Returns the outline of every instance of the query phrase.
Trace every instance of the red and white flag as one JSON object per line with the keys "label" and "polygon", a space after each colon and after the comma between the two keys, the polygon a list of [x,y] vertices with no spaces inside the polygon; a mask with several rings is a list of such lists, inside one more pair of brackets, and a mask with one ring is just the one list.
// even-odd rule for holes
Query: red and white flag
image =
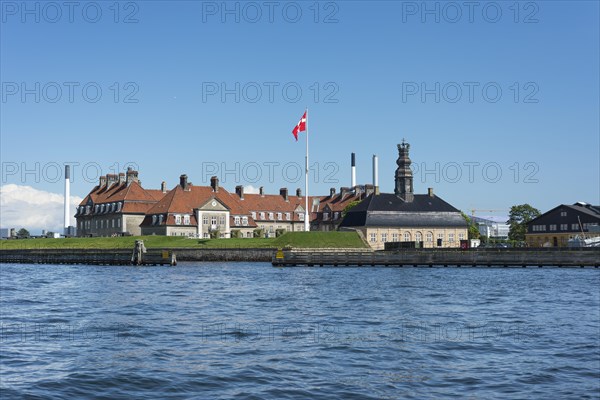
{"label": "red and white flag", "polygon": [[298,124],[296,125],[292,132],[297,142],[298,140],[298,133],[306,130],[307,111],[306,113],[306,110]]}

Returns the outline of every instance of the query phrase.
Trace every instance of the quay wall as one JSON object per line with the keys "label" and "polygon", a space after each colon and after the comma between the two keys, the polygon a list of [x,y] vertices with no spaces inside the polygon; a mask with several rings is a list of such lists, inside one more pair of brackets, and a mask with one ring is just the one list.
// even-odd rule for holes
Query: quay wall
{"label": "quay wall", "polygon": [[[164,252],[174,253],[178,262],[192,261],[199,262],[205,261],[220,262],[271,262],[277,265],[374,265],[403,266],[431,266],[435,265],[472,266],[600,266],[600,248],[586,248],[580,249],[558,248],[485,249],[462,250],[458,249],[404,249],[397,251],[373,251],[366,249],[286,249],[277,256],[277,248],[218,248],[202,249],[177,248],[173,249],[149,249],[144,258],[148,264],[163,264],[169,261],[164,256]],[[0,263],[65,264],[129,264],[131,260],[132,250],[126,249],[17,249],[13,250],[0,250]]]}

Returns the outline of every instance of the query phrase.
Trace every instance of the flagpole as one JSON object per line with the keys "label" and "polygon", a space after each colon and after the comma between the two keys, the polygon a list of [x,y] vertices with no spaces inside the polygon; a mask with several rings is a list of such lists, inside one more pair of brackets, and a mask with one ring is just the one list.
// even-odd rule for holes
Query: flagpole
{"label": "flagpole", "polygon": [[310,229],[309,216],[309,192],[308,188],[309,176],[309,158],[308,135],[308,108],[306,108],[306,136],[306,146],[305,169],[305,212],[304,225],[304,229],[307,233]]}

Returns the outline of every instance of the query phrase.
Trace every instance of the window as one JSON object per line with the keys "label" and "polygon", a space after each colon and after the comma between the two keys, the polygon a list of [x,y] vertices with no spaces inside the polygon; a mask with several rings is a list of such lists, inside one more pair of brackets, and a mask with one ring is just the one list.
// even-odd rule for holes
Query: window
{"label": "window", "polygon": [[304,221],[304,215],[303,213],[299,213],[298,216],[300,221]]}
{"label": "window", "polygon": [[415,241],[420,242],[422,241],[422,233],[420,232],[416,232],[415,237]]}
{"label": "window", "polygon": [[561,211],[560,215],[561,217],[565,217],[567,216],[567,212],[565,211]]}
{"label": "window", "polygon": [[375,233],[371,233],[370,236],[370,242],[374,243],[375,242],[377,241],[377,234]]}
{"label": "window", "polygon": [[381,236],[381,241],[385,243],[386,241],[387,243],[387,233],[382,233]]}
{"label": "window", "polygon": [[247,232],[246,236],[248,237],[246,238],[252,238],[253,236],[252,232]]}
{"label": "window", "polygon": [[181,215],[175,215],[175,223],[176,225],[180,225],[181,223]]}
{"label": "window", "polygon": [[262,220],[266,219],[265,218],[265,212],[260,212],[259,218]]}
{"label": "window", "polygon": [[289,220],[291,219],[291,215],[288,211],[286,214],[285,212],[285,216],[286,220],[290,221]]}
{"label": "window", "polygon": [[256,212],[251,212],[251,217],[254,219],[256,219]]}
{"label": "window", "polygon": [[211,219],[211,225],[217,225],[217,218],[216,216],[212,216]]}
{"label": "window", "polygon": [[243,226],[247,226],[248,224],[248,217],[244,216],[243,218],[242,216],[242,224]]}
{"label": "window", "polygon": [[203,233],[203,238],[209,238],[209,233]]}
{"label": "window", "polygon": [[411,236],[410,232],[404,232],[404,241],[406,242],[411,241]]}
{"label": "window", "polygon": [[340,214],[339,212],[335,212],[334,215],[334,220],[340,219],[339,218],[339,214]]}
{"label": "window", "polygon": [[163,221],[163,215],[159,215],[158,220],[159,225],[162,225]]}
{"label": "window", "polygon": [[433,242],[433,233],[431,232],[427,232],[426,235],[426,241],[429,242]]}
{"label": "window", "polygon": [[325,221],[329,220],[329,214],[330,213],[326,212],[324,213],[323,214],[323,220]]}
{"label": "window", "polygon": [[460,241],[465,240],[465,234],[463,233],[459,233],[459,235],[458,236]]}
{"label": "window", "polygon": [[443,240],[444,238],[444,234],[442,233],[438,233],[437,238],[438,239],[439,239]]}
{"label": "window", "polygon": [[115,226],[115,221],[113,218],[111,221],[111,227],[114,228]]}
{"label": "window", "polygon": [[571,225],[571,229],[574,230],[579,230],[579,225],[578,223],[574,223]]}
{"label": "window", "polygon": [[117,204],[117,212],[120,212],[122,208],[122,203],[120,202],[118,203]]}
{"label": "window", "polygon": [[240,218],[239,216],[235,216],[234,219],[234,225],[236,225],[236,226],[240,225]]}
{"label": "window", "polygon": [[184,215],[184,225],[190,225],[190,216],[188,215]]}
{"label": "window", "polygon": [[282,214],[283,213],[279,212],[277,214],[277,220],[282,220]]}
{"label": "window", "polygon": [[449,233],[448,236],[448,241],[452,243],[453,242],[455,241],[455,234],[453,233]]}
{"label": "window", "polygon": [[392,241],[394,242],[398,242],[398,233],[393,233],[392,236]]}
{"label": "window", "polygon": [[223,215],[222,214],[219,218],[219,224],[223,226],[225,225],[225,216]]}
{"label": "window", "polygon": [[274,215],[273,212],[269,212],[269,220],[273,220],[274,219]]}
{"label": "window", "polygon": [[121,226],[121,224],[120,219],[117,219],[117,227],[120,228]]}
{"label": "window", "polygon": [[557,229],[557,225],[555,224],[551,224],[549,228],[550,231],[556,231]]}
{"label": "window", "polygon": [[560,228],[562,231],[567,231],[568,229],[568,224],[562,224],[561,223]]}
{"label": "window", "polygon": [[100,220],[100,228],[103,229],[104,221],[105,220]]}

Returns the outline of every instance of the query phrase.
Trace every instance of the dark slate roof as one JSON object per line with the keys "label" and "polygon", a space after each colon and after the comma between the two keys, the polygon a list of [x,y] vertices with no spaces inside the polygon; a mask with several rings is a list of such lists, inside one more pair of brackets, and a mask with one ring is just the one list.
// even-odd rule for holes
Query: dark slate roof
{"label": "dark slate roof", "polygon": [[572,205],[568,205],[562,204],[544,213],[528,222],[527,224],[530,225],[537,223],[538,221],[554,214],[557,210],[567,208],[582,214],[590,216],[594,219],[598,219],[600,223],[600,205],[593,205],[579,202]]}
{"label": "dark slate roof", "polygon": [[398,226],[417,227],[467,227],[466,222],[459,211],[439,197],[426,195],[414,195],[413,202],[406,202],[393,194],[381,194],[377,195],[371,195],[349,211],[339,227],[375,226],[382,227],[394,227]]}

